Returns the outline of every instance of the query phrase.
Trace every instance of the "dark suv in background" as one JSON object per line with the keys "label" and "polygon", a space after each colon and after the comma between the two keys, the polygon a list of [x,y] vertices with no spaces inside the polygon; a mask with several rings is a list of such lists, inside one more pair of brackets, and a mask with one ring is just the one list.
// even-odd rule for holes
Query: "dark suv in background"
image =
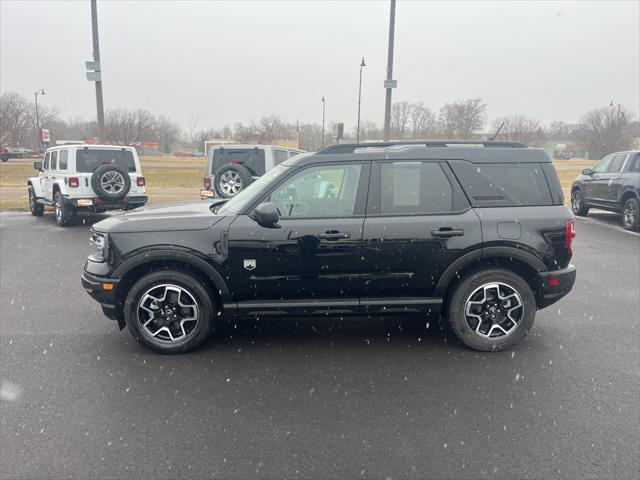
{"label": "dark suv in background", "polygon": [[532,326],[536,310],[552,304],[572,290],[577,270],[570,264],[574,222],[550,158],[544,151],[516,143],[493,142],[425,142],[334,145],[313,154],[299,155],[276,166],[230,200],[147,207],[101,221],[92,227],[92,251],[81,278],[87,292],[100,303],[106,315],[129,329],[139,343],[165,353],[185,352],[199,345],[220,322],[221,316],[346,315],[401,315],[442,316],[461,341],[473,349],[489,351],[506,349],[522,339]]}
{"label": "dark suv in background", "polygon": [[584,169],[573,183],[571,193],[572,208],[575,215],[586,216],[591,207],[597,208],[622,214],[622,222],[625,229],[638,231],[640,227],[640,151],[631,151],[614,153],[603,158],[592,169]]}

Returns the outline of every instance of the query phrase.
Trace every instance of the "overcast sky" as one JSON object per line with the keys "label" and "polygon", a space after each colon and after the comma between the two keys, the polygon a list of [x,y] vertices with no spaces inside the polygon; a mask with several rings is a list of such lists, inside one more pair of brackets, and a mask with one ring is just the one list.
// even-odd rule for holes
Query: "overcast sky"
{"label": "overcast sky", "polygon": [[[363,77],[362,117],[379,123],[383,121],[389,13],[389,1],[259,1],[156,1],[98,1],[105,108],[145,108],[156,114],[165,113],[184,126],[195,115],[201,128],[244,122],[275,112],[289,121],[321,122],[321,96],[327,96],[327,120],[341,120],[349,130],[356,122],[359,62],[363,55],[367,62]],[[638,115],[640,108],[640,1],[529,2],[440,2],[397,0],[394,76],[399,82],[393,100],[422,101],[435,111],[444,103],[478,96],[487,103],[489,117],[522,113],[547,122],[557,119],[576,121],[586,110],[618,101]],[[15,90],[32,98],[35,88],[46,88],[43,103],[57,106],[64,118],[75,116],[90,118],[95,115],[94,85],[85,79],[84,61],[92,59],[90,0],[36,2],[0,0],[0,91]]]}

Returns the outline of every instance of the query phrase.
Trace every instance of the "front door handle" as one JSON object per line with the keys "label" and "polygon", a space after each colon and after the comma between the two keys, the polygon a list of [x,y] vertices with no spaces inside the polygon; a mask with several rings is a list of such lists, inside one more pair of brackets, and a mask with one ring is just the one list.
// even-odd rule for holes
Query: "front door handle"
{"label": "front door handle", "polygon": [[453,229],[449,227],[444,227],[437,230],[432,230],[431,233],[432,236],[437,237],[447,238],[457,236],[464,236],[464,229]]}
{"label": "front door handle", "polygon": [[328,231],[324,233],[321,233],[317,235],[319,239],[330,240],[334,240],[345,239],[350,238],[350,233],[343,232],[339,232],[334,230],[330,231]]}

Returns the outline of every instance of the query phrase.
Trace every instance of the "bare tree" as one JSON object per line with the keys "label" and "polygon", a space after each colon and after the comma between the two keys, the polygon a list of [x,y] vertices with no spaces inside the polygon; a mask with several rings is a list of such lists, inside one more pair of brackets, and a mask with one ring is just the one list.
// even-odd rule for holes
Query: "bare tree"
{"label": "bare tree", "polygon": [[408,126],[411,113],[411,103],[404,101],[402,102],[397,102],[392,105],[390,114],[391,118],[390,117],[391,137],[400,139],[404,138]]}
{"label": "bare tree", "polygon": [[432,111],[428,108],[424,106],[423,102],[419,102],[411,104],[410,113],[411,137],[415,139],[422,138],[433,138],[437,135],[436,131],[437,131],[436,119]]}
{"label": "bare tree", "polygon": [[512,116],[497,117],[492,123],[491,128],[494,133],[502,126],[502,128],[496,139],[506,141],[521,142],[528,145],[532,145],[541,142],[544,138],[544,132],[539,121],[522,115],[514,115]]}
{"label": "bare tree", "polygon": [[554,121],[545,129],[545,135],[547,139],[555,141],[563,141],[573,139],[578,126],[562,121]]}
{"label": "bare tree", "polygon": [[122,145],[132,145],[139,142],[153,138],[155,127],[155,120],[152,114],[145,110],[114,109],[106,112],[105,121],[105,134],[107,141]]}
{"label": "bare tree", "polygon": [[[39,133],[37,129],[35,111],[35,104],[31,102],[24,96],[12,91],[8,91],[0,95],[0,143],[3,145],[18,146],[36,148],[40,146],[39,141]],[[58,112],[56,108],[45,105],[39,105],[39,124],[40,128],[51,128],[58,120]]]}
{"label": "bare tree", "polygon": [[610,153],[630,148],[631,141],[634,135],[639,134],[633,130],[634,115],[623,107],[604,107],[591,110],[583,116],[575,134],[578,143],[588,151],[591,158],[601,158]]}
{"label": "bare tree", "polygon": [[479,98],[444,104],[440,110],[439,115],[439,122],[442,135],[448,139],[471,139],[475,133],[482,129],[486,120],[486,106]]}
{"label": "bare tree", "polygon": [[180,137],[181,130],[178,125],[165,115],[160,115],[155,123],[155,128],[154,137],[160,144],[162,153],[170,153],[172,144],[177,142]]}

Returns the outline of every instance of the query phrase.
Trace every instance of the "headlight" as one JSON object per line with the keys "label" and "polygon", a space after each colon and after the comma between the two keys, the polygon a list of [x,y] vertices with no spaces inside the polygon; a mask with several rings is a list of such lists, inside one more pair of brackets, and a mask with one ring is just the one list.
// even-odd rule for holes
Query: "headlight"
{"label": "headlight", "polygon": [[96,262],[104,262],[108,254],[107,238],[106,234],[92,233],[89,242],[90,250],[89,255],[89,259]]}

